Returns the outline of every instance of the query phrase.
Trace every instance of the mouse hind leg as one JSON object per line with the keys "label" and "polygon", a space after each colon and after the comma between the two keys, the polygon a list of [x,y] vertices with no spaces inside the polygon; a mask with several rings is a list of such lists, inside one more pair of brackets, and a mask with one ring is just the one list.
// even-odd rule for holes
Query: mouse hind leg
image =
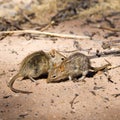
{"label": "mouse hind leg", "polygon": [[28,77],[32,82],[36,82],[36,81],[33,77],[29,75]]}
{"label": "mouse hind leg", "polygon": [[82,81],[86,78],[86,76],[88,73],[88,71],[84,71],[83,73],[82,71],[82,77],[81,77],[78,79],[73,81],[73,82],[77,82]]}
{"label": "mouse hind leg", "polygon": [[33,77],[29,75],[28,78],[37,85],[39,84]]}
{"label": "mouse hind leg", "polygon": [[88,71],[84,71],[83,73],[82,71],[82,77],[77,80],[81,81],[85,79],[87,74],[88,74]]}

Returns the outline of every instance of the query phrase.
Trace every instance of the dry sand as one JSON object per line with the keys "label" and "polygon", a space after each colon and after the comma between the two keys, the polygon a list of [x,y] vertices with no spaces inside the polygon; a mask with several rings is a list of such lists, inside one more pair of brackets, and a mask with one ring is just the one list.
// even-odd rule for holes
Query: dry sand
{"label": "dry sand", "polygon": [[[20,63],[24,57],[31,53],[35,51],[40,50],[48,51],[54,48],[67,56],[71,53],[66,53],[63,51],[68,51],[77,50],[74,46],[74,39],[54,38],[41,36],[36,38],[37,39],[32,38],[28,41],[25,37],[14,35],[13,36],[9,36],[4,39],[0,42],[0,120],[120,120],[120,96],[114,98],[113,94],[120,94],[120,67],[118,68],[109,70],[106,74],[103,72],[99,72],[92,77],[86,77],[84,82],[80,81],[80,82],[75,83],[71,81],[67,81],[58,83],[53,83],[47,84],[45,79],[39,79],[36,81],[40,84],[37,85],[28,79],[22,81],[16,80],[14,87],[23,90],[33,91],[33,93],[28,95],[19,93],[14,93],[7,87],[7,83],[12,76],[16,74],[19,68]],[[93,29],[87,26],[81,27],[80,24],[81,24],[79,19],[77,20],[73,20],[64,22],[57,26],[53,28],[48,29],[49,32],[66,33],[72,33],[78,35],[84,35],[85,30],[91,32],[97,31],[101,34],[93,36],[93,40],[75,40],[79,42],[81,48],[88,49],[92,48],[89,54],[85,51],[79,51],[87,55],[91,55],[98,49],[103,51],[101,46],[103,38],[104,31],[93,28]],[[120,57],[109,56],[105,57],[113,66],[119,65]],[[106,64],[104,58],[98,58],[92,60],[92,65],[99,66]],[[110,37],[110,40],[119,39],[118,37]],[[109,75],[111,78],[111,83],[108,79]],[[74,100],[72,106],[71,105],[73,98]],[[75,98],[76,94],[78,96]]]}

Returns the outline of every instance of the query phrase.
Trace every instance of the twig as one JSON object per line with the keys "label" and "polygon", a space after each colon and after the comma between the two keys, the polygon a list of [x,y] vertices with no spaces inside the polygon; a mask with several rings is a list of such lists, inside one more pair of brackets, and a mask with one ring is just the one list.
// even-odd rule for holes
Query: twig
{"label": "twig", "polygon": [[120,29],[117,29],[108,27],[104,27],[104,26],[99,25],[97,26],[93,26],[91,27],[102,29],[114,32],[120,32]]}
{"label": "twig", "polygon": [[74,109],[73,105],[76,98],[77,98],[78,94],[75,94],[75,96],[70,102],[72,110],[73,109]]}
{"label": "twig", "polygon": [[114,94],[111,96],[118,97],[120,96],[120,93],[116,94]]}
{"label": "twig", "polygon": [[102,87],[94,86],[93,90],[94,88],[94,90],[105,89],[105,88],[101,86]]}
{"label": "twig", "polygon": [[92,94],[96,96],[96,93],[94,91],[90,91]]}
{"label": "twig", "polygon": [[112,66],[108,68],[108,70],[113,69],[120,67],[120,65],[116,65],[118,66],[113,66],[112,68]]}
{"label": "twig", "polygon": [[15,33],[13,34],[18,33],[18,34],[23,33],[31,33],[36,34],[47,35],[51,36],[64,38],[77,39],[90,39],[90,37],[86,36],[70,35],[71,34],[62,34],[47,32],[43,32],[36,30],[19,30],[15,31],[1,31],[0,34],[4,33],[8,34],[6,33]]}
{"label": "twig", "polygon": [[87,56],[91,59],[97,58],[104,57],[111,55],[116,56],[120,56],[120,50],[113,50],[109,51],[105,51],[101,52],[97,51],[96,55],[89,56]]}
{"label": "twig", "polygon": [[108,82],[115,83],[113,82],[115,81],[111,80],[111,76],[108,76]]}
{"label": "twig", "polygon": [[104,20],[107,22],[108,22],[109,26],[113,28],[115,28],[115,26],[113,22],[113,21],[108,19],[107,16],[105,16],[103,15]]}
{"label": "twig", "polygon": [[106,53],[106,51],[101,54],[102,56],[102,54],[105,55],[112,55],[110,54],[119,55],[120,54],[120,50],[114,50],[112,51],[107,51]]}

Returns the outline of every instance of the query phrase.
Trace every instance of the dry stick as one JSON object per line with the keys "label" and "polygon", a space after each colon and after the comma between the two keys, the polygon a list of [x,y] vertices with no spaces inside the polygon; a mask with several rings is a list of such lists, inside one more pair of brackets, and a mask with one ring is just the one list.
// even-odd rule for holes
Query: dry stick
{"label": "dry stick", "polygon": [[118,97],[120,96],[120,93],[116,94],[114,94],[111,96]]}
{"label": "dry stick", "polygon": [[119,57],[120,53],[120,50],[114,50],[110,51],[107,51],[109,52],[105,51],[102,53],[100,54],[103,55],[112,55],[110,54],[118,55]]}
{"label": "dry stick", "polygon": [[99,25],[97,26],[93,26],[91,27],[102,29],[114,32],[120,32],[120,29],[118,29],[107,27]]}
{"label": "dry stick", "polygon": [[64,38],[77,39],[90,39],[90,37],[86,36],[80,36],[76,35],[64,34],[53,33],[47,32],[43,32],[35,30],[19,30],[15,31],[1,31],[0,33],[2,34],[3,33],[7,33],[5,34],[9,33],[13,34],[14,33],[31,33],[36,34],[47,35],[51,36]]}
{"label": "dry stick", "polygon": [[113,50],[109,51],[106,51],[100,52],[95,55],[91,56],[88,57],[92,58],[95,58],[96,56],[99,57],[104,57],[108,55],[120,56],[120,50]]}
{"label": "dry stick", "polygon": [[74,109],[73,105],[75,100],[77,97],[78,96],[80,95],[76,94],[75,94],[74,98],[70,101],[71,107],[73,109]]}

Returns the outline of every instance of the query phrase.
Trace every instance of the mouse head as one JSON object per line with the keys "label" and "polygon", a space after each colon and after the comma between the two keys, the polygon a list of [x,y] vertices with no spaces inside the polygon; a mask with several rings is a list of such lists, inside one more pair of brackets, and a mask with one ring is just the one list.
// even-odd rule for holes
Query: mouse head
{"label": "mouse head", "polygon": [[49,71],[47,82],[47,83],[54,82],[58,82],[64,79],[66,75],[65,72],[65,66],[62,64],[60,65],[59,66],[54,68],[50,70]]}
{"label": "mouse head", "polygon": [[52,64],[53,62],[54,67],[56,67],[60,65],[62,61],[63,61],[67,58],[66,57],[54,49],[52,49],[49,53]]}

